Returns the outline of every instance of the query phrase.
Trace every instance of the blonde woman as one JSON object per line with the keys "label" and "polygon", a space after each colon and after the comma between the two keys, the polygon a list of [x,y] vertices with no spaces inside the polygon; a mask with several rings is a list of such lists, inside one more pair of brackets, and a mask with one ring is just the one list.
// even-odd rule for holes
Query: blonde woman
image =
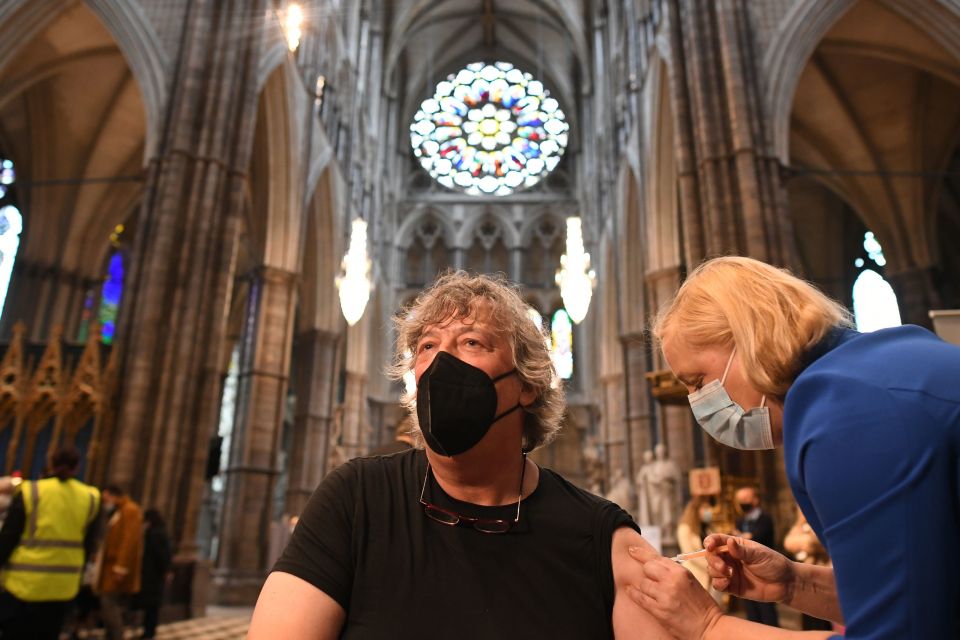
{"label": "blonde woman", "polygon": [[[713,517],[713,508],[708,498],[700,496],[694,496],[688,502],[681,516],[677,529],[677,541],[681,553],[687,553],[697,551],[703,548],[704,538],[711,532],[710,527]],[[711,580],[708,572],[706,558],[695,558],[684,563],[685,567],[691,572],[704,589],[709,589]]]}
{"label": "blonde woman", "polygon": [[[797,502],[833,560],[834,568],[795,562],[755,542],[724,535],[711,535],[704,541],[714,587],[748,599],[781,602],[815,617],[846,623],[846,638],[957,638],[960,583],[960,350],[918,327],[906,326],[862,334],[852,330],[848,310],[791,273],[748,258],[724,257],[705,262],[690,274],[672,303],[661,311],[653,330],[668,365],[688,389],[690,405],[699,424],[719,442],[739,449],[764,449],[783,444],[786,473]],[[674,564],[638,548],[633,556],[643,563],[644,576],[629,593],[678,638],[779,638],[801,633],[775,629],[724,615],[690,575]],[[829,637],[831,632],[810,631],[809,637]]]}

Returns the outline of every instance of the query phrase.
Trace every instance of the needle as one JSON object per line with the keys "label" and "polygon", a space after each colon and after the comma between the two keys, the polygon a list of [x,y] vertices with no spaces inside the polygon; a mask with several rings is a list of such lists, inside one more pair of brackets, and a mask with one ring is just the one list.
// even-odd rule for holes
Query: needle
{"label": "needle", "polygon": [[[707,556],[708,550],[702,549],[697,551],[680,554],[669,559],[675,562],[681,563],[685,561]],[[714,550],[714,553],[722,553],[727,551],[727,546],[723,545]]]}

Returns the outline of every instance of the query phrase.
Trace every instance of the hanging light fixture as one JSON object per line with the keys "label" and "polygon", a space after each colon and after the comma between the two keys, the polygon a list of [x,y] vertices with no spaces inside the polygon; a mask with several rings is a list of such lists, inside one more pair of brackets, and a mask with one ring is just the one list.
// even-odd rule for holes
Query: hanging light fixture
{"label": "hanging light fixture", "polygon": [[367,224],[361,217],[353,220],[349,248],[342,262],[343,274],[336,279],[342,311],[347,322],[351,326],[357,323],[363,315],[365,307],[369,299],[372,284],[370,278],[371,262],[367,254]]}
{"label": "hanging light fixture", "polygon": [[564,305],[571,319],[578,324],[583,320],[587,313],[596,279],[595,273],[590,267],[590,255],[584,252],[581,219],[577,217],[568,217],[567,221],[566,253],[561,256],[561,265],[556,274],[556,282],[559,286]]}
{"label": "hanging light fixture", "polygon": [[282,14],[282,26],[287,43],[290,51],[296,51],[299,46],[302,35],[302,28],[304,20],[304,14],[301,5],[297,3],[290,3],[285,9]]}

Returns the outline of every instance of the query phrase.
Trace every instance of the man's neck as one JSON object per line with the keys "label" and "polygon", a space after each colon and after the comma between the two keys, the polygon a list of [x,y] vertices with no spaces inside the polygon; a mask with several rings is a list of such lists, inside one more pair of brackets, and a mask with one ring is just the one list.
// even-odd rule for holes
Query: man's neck
{"label": "man's neck", "polygon": [[[496,424],[479,444],[462,454],[450,457],[439,455],[426,447],[426,453],[432,469],[432,474],[443,490],[453,498],[476,505],[491,506],[516,503],[522,469],[521,462],[524,458],[520,449],[522,426],[521,422],[518,429],[509,424]],[[527,496],[537,485],[539,473],[535,464],[528,460],[522,495]]]}

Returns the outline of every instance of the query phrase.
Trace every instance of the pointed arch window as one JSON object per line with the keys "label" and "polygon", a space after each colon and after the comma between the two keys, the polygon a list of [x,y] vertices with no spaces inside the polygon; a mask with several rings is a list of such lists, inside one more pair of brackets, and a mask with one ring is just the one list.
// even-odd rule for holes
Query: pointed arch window
{"label": "pointed arch window", "polygon": [[544,334],[544,338],[559,379],[568,380],[572,378],[574,363],[573,340],[573,324],[567,311],[560,307],[550,316],[548,324],[536,309],[530,307],[527,314],[534,323]]}
{"label": "pointed arch window", "polygon": [[115,335],[116,323],[121,298],[123,293],[124,263],[123,252],[116,248],[110,257],[107,272],[102,291],[98,318],[101,329],[101,339],[104,344],[112,344]]}
{"label": "pointed arch window", "polygon": [[20,241],[20,236],[23,226],[22,216],[19,210],[15,205],[11,188],[14,183],[15,177],[14,163],[8,159],[0,158],[0,316],[5,306],[5,301]]}
{"label": "pointed arch window", "polygon": [[863,247],[864,255],[855,259],[855,265],[860,271],[853,285],[853,305],[857,331],[868,332],[884,328],[898,326],[902,324],[896,295],[892,287],[882,274],[886,261],[880,244],[873,232],[867,231],[864,236]]}
{"label": "pointed arch window", "polygon": [[565,309],[561,308],[554,312],[551,321],[551,352],[558,376],[562,379],[568,380],[572,377],[574,364],[573,349],[573,322]]}

